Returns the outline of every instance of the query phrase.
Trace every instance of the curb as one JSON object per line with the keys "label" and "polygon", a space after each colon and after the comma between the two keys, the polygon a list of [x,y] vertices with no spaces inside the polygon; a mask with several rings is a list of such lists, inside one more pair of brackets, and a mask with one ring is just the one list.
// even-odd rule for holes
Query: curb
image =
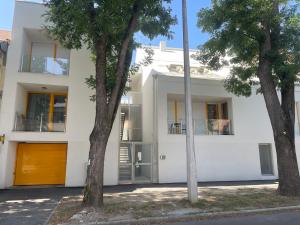
{"label": "curb", "polygon": [[85,223],[85,225],[146,225],[150,224],[159,223],[182,222],[190,220],[190,221],[213,218],[217,218],[224,217],[242,215],[250,215],[260,213],[267,213],[281,211],[296,210],[300,210],[300,205],[296,205],[298,206],[292,206],[282,207],[272,208],[256,209],[250,210],[230,211],[226,212],[208,213],[199,213],[184,215],[173,216],[159,217],[144,218],[140,219],[126,220],[115,221],[105,222],[97,222]]}
{"label": "curb", "polygon": [[49,222],[52,216],[53,216],[61,202],[62,199],[60,199],[57,203],[55,207],[54,207],[52,211],[46,220],[43,224],[44,225],[48,225]]}

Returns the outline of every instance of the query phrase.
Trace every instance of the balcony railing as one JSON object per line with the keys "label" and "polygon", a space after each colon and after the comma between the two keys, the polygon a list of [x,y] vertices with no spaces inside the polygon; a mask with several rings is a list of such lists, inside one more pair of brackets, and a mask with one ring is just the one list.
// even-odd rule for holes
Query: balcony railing
{"label": "balcony railing", "polygon": [[20,72],[42,73],[46,74],[63,75],[68,75],[69,73],[69,59],[65,58],[56,58],[45,56],[41,56],[37,57],[35,56],[31,57],[27,55],[23,55],[21,61]]}
{"label": "balcony railing", "polygon": [[39,117],[35,118],[27,118],[23,115],[17,113],[15,117],[14,130],[15,131],[37,132],[65,132],[65,121],[55,122],[49,122],[48,120],[48,116],[46,115],[41,114]]}
{"label": "balcony railing", "polygon": [[[231,120],[221,119],[210,119],[208,120],[193,120],[194,134],[197,135],[231,135],[233,134],[231,126]],[[176,122],[177,121],[170,120],[172,121],[168,121],[168,133],[171,134],[186,134],[186,128],[185,121],[181,120]]]}

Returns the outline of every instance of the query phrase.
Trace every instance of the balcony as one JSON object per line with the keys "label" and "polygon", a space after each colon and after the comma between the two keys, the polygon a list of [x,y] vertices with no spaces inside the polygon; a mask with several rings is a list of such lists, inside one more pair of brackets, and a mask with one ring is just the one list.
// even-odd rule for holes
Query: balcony
{"label": "balcony", "polygon": [[59,76],[64,75],[68,75],[69,73],[69,68],[70,60],[67,58],[57,58],[45,56],[34,56],[30,57],[29,55],[23,55],[21,61],[20,72],[40,73],[44,74],[48,74],[59,75]]}
{"label": "balcony", "polygon": [[[194,95],[196,96],[192,96],[192,114],[194,131],[195,135],[231,135],[234,133],[232,120],[233,122],[232,102],[231,98],[220,96],[221,97],[198,96]],[[185,115],[185,108],[184,95],[176,94],[168,94],[167,104],[167,112],[168,134],[186,134]]]}
{"label": "balcony", "polygon": [[[31,91],[27,91],[28,85],[24,84],[19,84],[17,92],[23,95],[23,98],[19,98],[18,101],[15,116],[13,131],[34,132],[66,132],[67,108],[67,91],[65,91],[65,87],[51,86],[47,86],[47,90],[43,92],[37,92],[40,88],[37,86],[30,86]],[[55,89],[56,91],[61,90],[61,93],[50,92]]]}
{"label": "balcony", "polygon": [[65,119],[60,120],[56,122],[49,122],[48,115],[40,114],[40,115],[36,117],[30,116],[24,116],[26,115],[16,113],[15,119],[14,130],[14,131],[35,132],[65,132]]}
{"label": "balcony", "polygon": [[[231,126],[231,120],[225,119],[211,119],[207,120],[193,120],[193,124],[194,132],[195,135],[231,135],[233,134]],[[181,120],[179,121],[170,120],[172,121],[168,121],[168,133],[171,134],[186,134],[186,126],[185,121]]]}

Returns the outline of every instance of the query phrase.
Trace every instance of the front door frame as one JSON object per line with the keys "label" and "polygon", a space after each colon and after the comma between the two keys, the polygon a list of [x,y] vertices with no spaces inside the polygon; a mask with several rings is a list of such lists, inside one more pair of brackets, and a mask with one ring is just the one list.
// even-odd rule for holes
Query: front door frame
{"label": "front door frame", "polygon": [[[120,181],[120,149],[119,147],[118,166],[118,180],[119,184],[137,184],[148,183],[152,183],[153,177],[153,171],[152,173],[153,167],[153,143],[137,142],[129,141],[131,142],[124,141],[119,143],[122,144],[126,144],[130,145],[131,157],[131,163],[122,164],[125,165],[131,166],[131,180]],[[150,145],[150,162],[148,163],[139,163],[135,162],[135,153],[136,155],[135,149],[136,145]],[[135,166],[137,165],[141,165],[139,166],[148,165],[150,166],[150,179],[148,180],[144,180],[138,181],[136,180],[135,171]]]}

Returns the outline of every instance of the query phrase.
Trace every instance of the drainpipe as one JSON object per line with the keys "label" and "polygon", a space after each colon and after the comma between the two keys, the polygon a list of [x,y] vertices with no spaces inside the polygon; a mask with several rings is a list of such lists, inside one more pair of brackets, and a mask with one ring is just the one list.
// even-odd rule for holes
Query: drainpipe
{"label": "drainpipe", "polygon": [[158,150],[158,118],[157,101],[158,95],[157,97],[158,87],[158,76],[157,74],[153,74],[153,147],[152,166],[152,182],[155,183],[159,183],[159,175],[158,177],[159,172],[157,171],[159,171]]}

